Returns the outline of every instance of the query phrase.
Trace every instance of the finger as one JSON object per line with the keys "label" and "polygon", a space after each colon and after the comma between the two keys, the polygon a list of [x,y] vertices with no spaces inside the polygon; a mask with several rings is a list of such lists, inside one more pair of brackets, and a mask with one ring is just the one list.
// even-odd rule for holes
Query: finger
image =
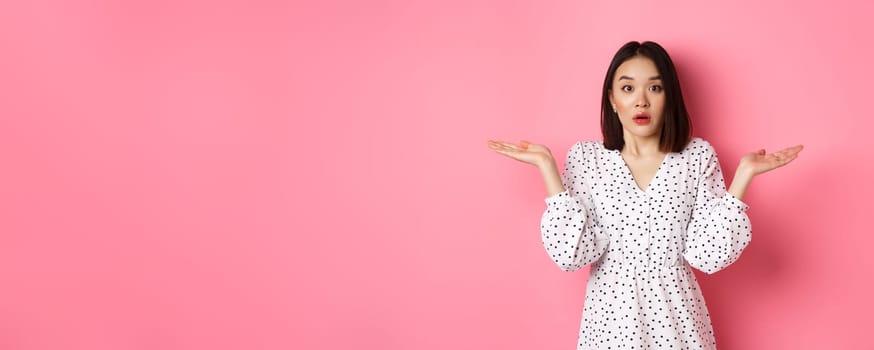
{"label": "finger", "polygon": [[531,143],[525,140],[521,140],[520,142],[520,146],[525,149],[527,149],[530,144]]}
{"label": "finger", "polygon": [[781,150],[780,153],[787,154],[795,154],[799,152],[803,149],[803,145],[799,145],[791,147]]}
{"label": "finger", "polygon": [[502,141],[493,141],[493,143],[498,145],[506,147],[510,145],[512,145],[513,144],[508,142]]}
{"label": "finger", "polygon": [[500,145],[504,145],[509,144],[508,142],[496,140],[489,140],[489,143]]}
{"label": "finger", "polygon": [[792,155],[781,159],[779,162],[779,166],[783,166],[789,163],[796,158],[797,158],[797,155]]}
{"label": "finger", "polygon": [[796,154],[792,154],[794,155],[787,156],[784,160],[784,165],[787,164],[797,158],[798,158],[798,155]]}
{"label": "finger", "polygon": [[773,153],[773,154],[778,155],[783,155],[788,154],[793,152],[794,148],[785,148],[783,149],[782,149]]}
{"label": "finger", "polygon": [[493,149],[494,150],[501,150],[510,149],[500,143],[492,142],[493,143],[489,143],[489,148]]}
{"label": "finger", "polygon": [[500,146],[505,142],[501,141],[491,140],[487,140],[487,144],[491,147],[498,147]]}
{"label": "finger", "polygon": [[520,152],[520,150],[508,147],[501,146],[494,150],[509,155],[515,154]]}
{"label": "finger", "polygon": [[792,159],[793,158],[786,158],[788,159],[776,161],[771,164],[769,168],[771,168],[768,170],[770,170],[782,167],[789,163]]}
{"label": "finger", "polygon": [[502,142],[501,144],[505,147],[509,149],[516,150],[520,150],[523,148],[513,143],[507,142]]}
{"label": "finger", "polygon": [[490,141],[489,143],[489,147],[494,150],[503,149],[507,148],[501,143],[503,142],[495,141]]}
{"label": "finger", "polygon": [[792,147],[794,148],[791,148],[785,149],[775,153],[775,155],[777,155],[781,157],[786,157],[794,155],[796,155],[800,152],[801,148]]}
{"label": "finger", "polygon": [[803,149],[803,145],[798,145],[787,149],[788,153],[793,154],[797,154]]}

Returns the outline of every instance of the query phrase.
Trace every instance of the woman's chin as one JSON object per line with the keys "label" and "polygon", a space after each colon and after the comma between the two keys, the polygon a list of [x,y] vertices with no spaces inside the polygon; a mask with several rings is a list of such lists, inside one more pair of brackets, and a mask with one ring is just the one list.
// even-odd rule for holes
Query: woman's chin
{"label": "woman's chin", "polygon": [[646,138],[659,137],[660,133],[660,128],[655,127],[647,125],[640,126],[638,125],[633,125],[629,128],[624,128],[625,135],[637,138]]}

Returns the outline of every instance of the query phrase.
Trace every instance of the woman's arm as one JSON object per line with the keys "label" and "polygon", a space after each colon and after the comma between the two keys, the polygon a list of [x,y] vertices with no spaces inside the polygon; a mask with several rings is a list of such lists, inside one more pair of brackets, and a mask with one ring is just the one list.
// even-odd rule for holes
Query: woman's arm
{"label": "woman's arm", "polygon": [[754,175],[747,169],[739,167],[736,171],[729,189],[728,192],[738,199],[742,200],[748,187],[751,182]]}
{"label": "woman's arm", "polygon": [[[704,145],[696,187],[695,201],[690,220],[687,226],[683,257],[693,267],[709,275],[725,268],[737,260],[751,240],[751,225],[746,212],[749,207],[732,193],[727,193],[718,158],[711,145],[704,140]],[[740,184],[743,178],[738,178],[735,183]]]}
{"label": "woman's arm", "polygon": [[547,193],[547,197],[551,197],[565,190],[555,161],[551,154],[547,157],[545,157],[537,164],[545,183]]}
{"label": "woman's arm", "polygon": [[545,145],[535,144],[522,140],[519,145],[507,142],[496,141],[488,140],[489,147],[497,152],[520,161],[534,165],[539,169],[546,185],[547,197],[551,197],[561,192],[565,191],[556,162],[550,150]]}
{"label": "woman's arm", "polygon": [[564,271],[574,271],[595,261],[605,253],[610,238],[601,231],[600,225],[596,223],[596,216],[592,208],[591,192],[582,174],[583,161],[592,151],[591,146],[585,148],[582,142],[577,142],[567,152],[564,173],[560,173],[554,158],[546,146],[523,141],[518,145],[506,142],[489,141],[489,147],[497,152],[520,161],[537,166],[543,176],[548,196],[544,199],[546,207],[541,218],[541,236],[544,247],[552,260]]}
{"label": "woman's arm", "polygon": [[803,145],[798,145],[770,154],[766,154],[764,149],[759,150],[745,155],[741,160],[731,184],[728,192],[741,201],[745,193],[754,176],[769,171],[787,164],[796,158],[799,152],[803,149]]}
{"label": "woman's arm", "polygon": [[595,261],[603,255],[609,243],[609,237],[602,232],[593,208],[593,202],[588,182],[584,174],[584,167],[592,152],[591,145],[586,146],[581,142],[576,142],[567,153],[564,172],[559,177],[557,171],[553,172],[549,165],[543,171],[544,178],[549,196],[544,199],[546,207],[541,218],[541,236],[544,247],[553,261],[564,271],[574,271]]}

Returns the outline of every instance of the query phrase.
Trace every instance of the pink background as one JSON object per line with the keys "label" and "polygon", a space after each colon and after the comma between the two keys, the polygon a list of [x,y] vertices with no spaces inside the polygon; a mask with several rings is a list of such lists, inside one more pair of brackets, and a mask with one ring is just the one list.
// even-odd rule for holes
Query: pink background
{"label": "pink background", "polygon": [[755,179],[746,198],[754,228],[754,240],[736,264],[713,276],[699,274],[721,349],[854,349],[870,345],[872,303],[871,166],[872,98],[872,5],[830,0],[827,6],[795,2],[740,1],[709,5],[698,1],[367,1],[291,3],[264,1],[112,1],[34,0],[0,4],[0,157],[4,167],[0,179],[0,349],[574,349],[580,320],[587,269],[565,274],[550,261],[540,242],[539,224],[546,194],[537,169],[496,154],[485,146],[488,139],[545,143],[562,162],[568,148],[578,140],[599,139],[599,89],[612,54],[628,40],[655,40],[667,48],[677,65],[697,134],[715,145],[729,181],[741,154],[763,147],[770,151],[802,142],[807,147],[793,164]]}

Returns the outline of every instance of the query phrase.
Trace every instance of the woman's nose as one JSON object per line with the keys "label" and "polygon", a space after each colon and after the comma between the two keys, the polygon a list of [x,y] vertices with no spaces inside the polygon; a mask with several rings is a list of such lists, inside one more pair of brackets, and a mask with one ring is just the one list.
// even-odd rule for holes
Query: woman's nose
{"label": "woman's nose", "polygon": [[648,107],[649,105],[648,101],[645,94],[641,94],[638,98],[636,103],[635,106],[635,107],[642,108]]}

